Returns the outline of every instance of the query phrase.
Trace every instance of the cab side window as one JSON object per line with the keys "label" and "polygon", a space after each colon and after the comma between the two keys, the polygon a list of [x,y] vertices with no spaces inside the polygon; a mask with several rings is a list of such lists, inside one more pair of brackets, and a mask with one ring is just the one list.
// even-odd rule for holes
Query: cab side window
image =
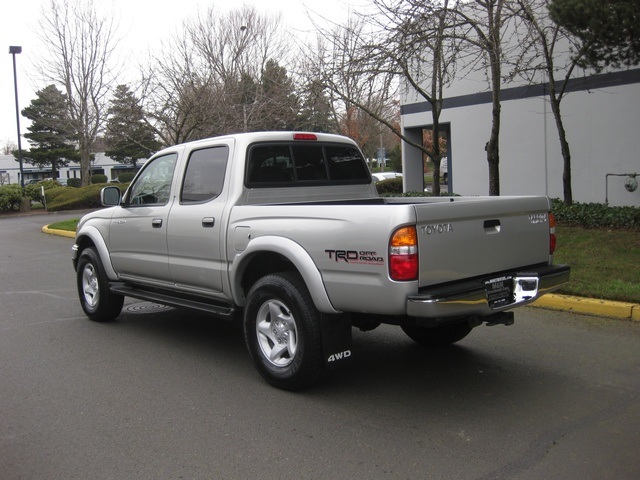
{"label": "cab side window", "polygon": [[166,205],[169,201],[170,197],[171,183],[175,168],[177,158],[177,154],[173,153],[155,158],[146,165],[142,173],[131,186],[128,198],[128,205],[153,205],[157,206]]}
{"label": "cab side window", "polygon": [[222,192],[229,153],[229,148],[226,146],[218,146],[194,151],[190,155],[187,166],[180,199],[181,203],[196,203],[205,202],[217,197]]}

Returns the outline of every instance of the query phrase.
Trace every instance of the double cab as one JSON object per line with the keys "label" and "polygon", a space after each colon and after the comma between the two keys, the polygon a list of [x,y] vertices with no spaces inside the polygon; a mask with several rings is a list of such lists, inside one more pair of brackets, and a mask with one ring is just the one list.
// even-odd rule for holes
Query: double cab
{"label": "double cab", "polygon": [[529,304],[569,280],[569,266],[552,264],[555,245],[554,221],[548,197],[380,197],[358,144],[346,137],[321,133],[263,132],[223,136],[177,145],[158,152],[146,162],[123,195],[117,186],[108,186],[100,193],[104,208],[84,216],[79,223],[72,256],[80,302],[86,315],[94,321],[111,321],[121,313],[125,296],[181,308],[207,312],[219,319],[242,322],[249,355],[260,374],[273,386],[294,391],[317,382],[327,369],[352,357],[351,328],[370,330],[383,323],[399,326],[412,340],[430,347],[458,342],[480,324],[512,324],[514,308]]}

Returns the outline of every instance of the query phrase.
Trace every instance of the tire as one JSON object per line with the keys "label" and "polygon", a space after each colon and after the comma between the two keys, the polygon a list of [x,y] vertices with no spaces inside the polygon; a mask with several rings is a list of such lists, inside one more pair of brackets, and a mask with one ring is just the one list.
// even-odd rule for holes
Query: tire
{"label": "tire", "polygon": [[77,287],[81,305],[85,313],[91,320],[101,322],[111,321],[117,317],[122,310],[124,300],[123,296],[112,293],[109,288],[109,282],[102,263],[98,254],[94,248],[86,248],[82,253],[79,260],[77,270]]}
{"label": "tire", "polygon": [[405,325],[401,327],[405,334],[420,345],[431,347],[440,347],[449,345],[461,340],[467,336],[471,331],[473,327],[467,322],[454,323],[456,324],[444,325],[430,328],[421,326],[411,325]]}
{"label": "tire", "polygon": [[310,386],[318,381],[324,374],[326,370],[323,354],[320,326],[320,316],[300,275],[294,272],[284,272],[264,276],[253,285],[249,292],[244,312],[244,328],[245,340],[252,362],[262,377],[270,384],[281,389],[294,391]]}

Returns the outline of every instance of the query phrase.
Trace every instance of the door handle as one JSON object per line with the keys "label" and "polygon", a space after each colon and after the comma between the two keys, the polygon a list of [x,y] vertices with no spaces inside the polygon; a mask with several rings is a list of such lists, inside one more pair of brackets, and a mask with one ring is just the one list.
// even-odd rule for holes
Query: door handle
{"label": "door handle", "polygon": [[154,218],[152,221],[152,227],[155,228],[159,228],[162,226],[163,222],[161,218]]}
{"label": "door handle", "polygon": [[212,217],[206,217],[202,219],[202,227],[207,228],[213,228],[213,227],[215,223],[215,219]]}
{"label": "door handle", "polygon": [[483,225],[485,233],[490,234],[492,234],[499,233],[501,229],[501,224],[499,220],[497,219],[492,219],[490,220],[485,220]]}

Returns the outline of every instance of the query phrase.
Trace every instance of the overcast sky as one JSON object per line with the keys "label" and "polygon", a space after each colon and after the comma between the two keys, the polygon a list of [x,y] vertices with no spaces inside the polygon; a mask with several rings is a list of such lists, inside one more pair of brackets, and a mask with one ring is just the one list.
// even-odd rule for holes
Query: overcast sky
{"label": "overcast sky", "polygon": [[[141,59],[148,50],[158,45],[161,38],[179,27],[184,19],[194,17],[198,11],[214,5],[224,11],[239,7],[243,4],[252,5],[265,12],[282,14],[283,23],[302,33],[313,29],[309,16],[318,19],[320,14],[336,21],[347,18],[349,5],[361,4],[363,0],[324,0],[320,1],[300,0],[170,0],[103,0],[101,4],[106,5],[111,2],[119,24],[118,31],[124,42],[135,47],[130,53],[133,59]],[[48,4],[49,0],[5,0],[1,9],[0,50],[5,53],[0,58],[0,147],[9,142],[17,143],[17,136],[12,57],[9,53],[9,45],[22,46],[22,54],[16,56],[19,104],[20,110],[29,105],[35,97],[35,92],[45,86],[36,74],[34,62],[38,48],[42,48],[36,32],[43,5]],[[27,120],[20,117],[21,134],[26,132]],[[23,138],[23,148],[29,148]]]}

